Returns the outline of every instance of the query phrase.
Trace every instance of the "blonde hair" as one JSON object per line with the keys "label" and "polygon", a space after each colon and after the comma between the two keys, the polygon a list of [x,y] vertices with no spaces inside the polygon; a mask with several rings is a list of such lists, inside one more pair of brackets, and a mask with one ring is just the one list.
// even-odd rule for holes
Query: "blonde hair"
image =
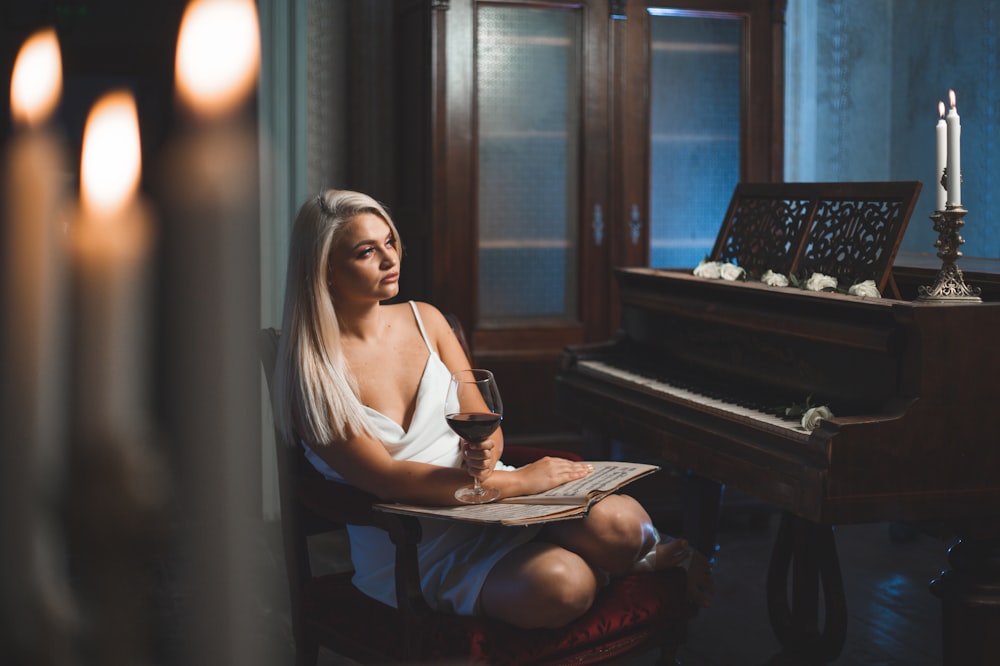
{"label": "blonde hair", "polygon": [[345,439],[351,434],[371,433],[367,417],[357,396],[357,382],[347,367],[342,354],[339,324],[327,280],[331,251],[347,223],[359,214],[372,213],[387,223],[399,249],[402,250],[398,231],[384,207],[368,195],[344,190],[328,190],[305,202],[300,209],[291,234],[281,335],[279,343],[275,376],[276,402],[275,418],[277,426],[287,442],[295,442],[299,436],[313,447]]}

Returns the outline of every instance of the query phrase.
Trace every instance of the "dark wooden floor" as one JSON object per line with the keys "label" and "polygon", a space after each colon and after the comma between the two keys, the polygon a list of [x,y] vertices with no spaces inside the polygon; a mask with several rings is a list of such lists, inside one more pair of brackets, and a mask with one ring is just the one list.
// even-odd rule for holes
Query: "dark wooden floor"
{"label": "dark wooden floor", "polygon": [[[903,541],[891,539],[889,524],[838,526],[835,535],[845,586],[848,610],[847,639],[840,657],[832,663],[842,666],[925,666],[941,664],[940,603],[929,591],[928,582],[945,567],[948,542],[922,535]],[[753,530],[737,524],[722,528],[716,570],[718,590],[715,605],[698,616],[690,626],[689,638],[681,656],[685,666],[730,666],[766,664],[780,648],[768,622],[765,601],[765,573],[778,520],[775,515],[768,530]]]}
{"label": "dark wooden floor", "polygon": [[[941,664],[940,608],[938,600],[929,592],[928,582],[946,566],[947,541],[922,535],[903,541],[891,539],[887,523],[837,527],[836,540],[845,584],[849,616],[846,642],[841,656],[832,663],[841,666],[927,666]],[[713,607],[700,613],[690,625],[688,640],[678,658],[684,666],[761,666],[768,663],[780,647],[769,626],[765,603],[765,575],[778,520],[775,514],[766,526],[754,525],[737,517],[725,519],[720,531],[716,570],[717,596]],[[339,666],[353,663],[323,650],[319,666]],[[328,548],[320,544],[331,566],[339,566],[335,543]],[[641,666],[654,663],[651,655],[635,659],[627,666]],[[287,622],[287,616],[279,610],[271,616],[276,623]],[[289,651],[287,664],[291,664],[291,645],[285,642]],[[277,634],[288,636],[283,628]]]}

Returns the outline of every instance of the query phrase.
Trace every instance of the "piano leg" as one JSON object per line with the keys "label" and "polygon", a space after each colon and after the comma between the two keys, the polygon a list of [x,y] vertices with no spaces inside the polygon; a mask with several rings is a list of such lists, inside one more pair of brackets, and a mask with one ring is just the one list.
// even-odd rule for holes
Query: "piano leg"
{"label": "piano leg", "polygon": [[[770,623],[784,651],[771,663],[780,664],[823,664],[838,658],[846,639],[847,614],[845,593],[835,544],[832,526],[816,524],[786,512],[782,516],[769,567],[767,581],[767,601]],[[822,587],[825,617],[823,628],[819,628],[819,592]],[[789,601],[789,573],[791,573],[791,597]]]}
{"label": "piano leg", "polygon": [[995,663],[1000,652],[1000,536],[994,534],[963,535],[948,551],[949,568],[930,583],[931,591],[942,600],[942,648],[944,665],[959,664],[970,666],[982,666]]}
{"label": "piano leg", "polygon": [[718,527],[720,518],[723,486],[717,482],[687,472],[684,476],[682,491],[682,534],[694,548],[706,556],[711,561],[715,561]]}

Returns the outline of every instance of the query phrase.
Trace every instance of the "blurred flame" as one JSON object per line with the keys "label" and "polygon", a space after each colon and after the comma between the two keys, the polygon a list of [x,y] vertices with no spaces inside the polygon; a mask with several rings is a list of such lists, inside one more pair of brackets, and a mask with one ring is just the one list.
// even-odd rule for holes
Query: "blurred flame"
{"label": "blurred flame", "polygon": [[943,101],[939,101],[938,108],[940,117],[943,118],[945,117],[945,105]]}
{"label": "blurred flame", "polygon": [[956,107],[956,95],[954,90],[950,89],[949,92],[949,99],[951,109]]}
{"label": "blurred flame", "polygon": [[92,108],[85,126],[82,149],[81,172],[81,195],[84,206],[101,213],[113,213],[126,204],[138,188],[141,171],[141,150],[137,110],[133,95],[125,90],[105,94]]}
{"label": "blurred flame", "polygon": [[47,119],[59,101],[62,82],[61,52],[55,30],[48,28],[34,33],[23,45],[18,55],[12,72],[11,87],[11,112],[15,121],[29,125],[39,125]]}
{"label": "blurred flame", "polygon": [[176,56],[176,82],[178,95],[187,107],[204,116],[219,116],[236,108],[249,94],[255,86],[260,57],[260,41],[257,9],[253,0],[193,0],[186,9],[181,23]]}

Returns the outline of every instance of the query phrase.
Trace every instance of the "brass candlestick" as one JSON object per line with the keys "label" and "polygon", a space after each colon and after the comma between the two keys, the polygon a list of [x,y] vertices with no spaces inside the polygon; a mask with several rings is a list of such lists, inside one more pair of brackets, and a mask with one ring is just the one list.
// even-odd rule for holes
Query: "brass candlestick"
{"label": "brass candlestick", "polygon": [[939,233],[939,237],[935,244],[938,249],[937,255],[943,262],[932,287],[920,286],[917,300],[942,303],[958,303],[981,302],[980,289],[966,286],[962,272],[955,263],[962,255],[959,248],[965,242],[958,231],[964,224],[964,216],[968,211],[961,206],[948,204],[944,211],[936,211],[930,218],[934,224],[933,229]]}

